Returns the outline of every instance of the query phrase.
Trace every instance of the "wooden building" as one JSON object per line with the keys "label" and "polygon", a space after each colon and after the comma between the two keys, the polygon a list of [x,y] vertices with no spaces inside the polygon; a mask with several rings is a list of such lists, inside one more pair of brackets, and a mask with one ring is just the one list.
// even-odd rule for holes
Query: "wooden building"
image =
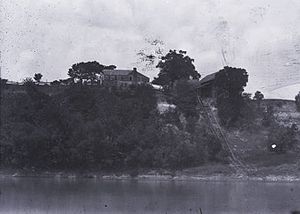
{"label": "wooden building", "polygon": [[149,83],[150,79],[146,76],[138,72],[136,68],[131,69],[133,70],[121,70],[117,69],[113,70],[105,69],[102,71],[103,75],[103,84],[106,85],[121,87],[127,87],[130,85],[134,85],[145,84]]}
{"label": "wooden building", "polygon": [[211,98],[215,98],[216,94],[215,81],[215,77],[217,73],[217,72],[210,74],[201,79],[200,82],[199,89],[198,89],[201,96],[202,97]]}

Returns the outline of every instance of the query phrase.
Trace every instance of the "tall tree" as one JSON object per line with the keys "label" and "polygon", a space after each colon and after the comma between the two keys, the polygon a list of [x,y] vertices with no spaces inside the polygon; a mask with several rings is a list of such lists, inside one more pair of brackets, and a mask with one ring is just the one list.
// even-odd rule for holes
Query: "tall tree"
{"label": "tall tree", "polygon": [[260,109],[260,104],[263,99],[264,99],[264,95],[259,91],[256,91],[254,96],[253,99],[257,101],[257,104]]}
{"label": "tall tree", "polygon": [[217,103],[218,113],[221,123],[228,126],[232,125],[240,116],[241,108],[243,104],[243,98],[242,94],[246,85],[248,81],[248,75],[246,70],[241,68],[235,68],[226,66],[216,74],[215,84],[216,84],[217,99]]}
{"label": "tall tree", "polygon": [[101,64],[96,61],[91,61],[93,62],[82,62],[74,64],[73,64],[71,68],[69,69],[68,74],[73,80],[74,82],[79,81],[82,83],[85,81],[96,82],[97,78],[97,75],[100,75],[103,69],[114,69],[117,67],[113,65],[106,66]]}
{"label": "tall tree", "polygon": [[36,82],[40,82],[43,76],[41,73],[35,73],[34,75],[34,79]]}
{"label": "tall tree", "polygon": [[186,51],[179,50],[179,53],[175,50],[170,50],[165,56],[161,57],[161,59],[156,67],[160,69],[160,71],[157,78],[154,78],[153,83],[156,84],[164,86],[172,86],[176,80],[186,80],[190,78],[196,79],[200,79],[200,74],[195,70],[195,66],[193,65],[194,59],[192,59],[188,56],[186,55]]}

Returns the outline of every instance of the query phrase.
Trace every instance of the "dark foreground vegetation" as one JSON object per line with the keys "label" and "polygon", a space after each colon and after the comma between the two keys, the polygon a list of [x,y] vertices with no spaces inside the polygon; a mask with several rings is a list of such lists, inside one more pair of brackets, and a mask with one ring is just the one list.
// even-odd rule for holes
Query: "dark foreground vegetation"
{"label": "dark foreground vegetation", "polygon": [[198,131],[193,133],[185,131],[179,124],[179,112],[172,111],[162,116],[156,110],[157,103],[154,89],[150,86],[133,86],[125,90],[108,89],[100,86],[83,86],[79,84],[67,87],[57,95],[49,96],[41,92],[35,84],[26,84],[26,91],[22,93],[2,93],[1,112],[1,166],[25,169],[91,169],[95,170],[103,169],[162,168],[180,168],[200,165],[207,161],[214,160],[219,160],[220,145],[212,142],[217,140],[201,127],[193,127]]}

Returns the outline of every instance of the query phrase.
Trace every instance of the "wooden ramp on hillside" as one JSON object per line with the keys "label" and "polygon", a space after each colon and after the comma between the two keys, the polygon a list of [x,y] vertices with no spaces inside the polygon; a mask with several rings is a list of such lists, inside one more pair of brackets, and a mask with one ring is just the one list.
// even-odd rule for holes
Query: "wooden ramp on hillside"
{"label": "wooden ramp on hillside", "polygon": [[252,168],[244,163],[243,162],[239,156],[239,155],[235,153],[233,148],[229,141],[226,134],[223,129],[220,125],[217,118],[215,116],[209,103],[204,103],[203,101],[197,93],[197,95],[198,103],[203,110],[204,116],[210,129],[211,133],[215,135],[222,143],[222,146],[225,151],[228,152],[231,165],[235,170],[238,174],[246,174],[251,171],[255,171],[256,170]]}

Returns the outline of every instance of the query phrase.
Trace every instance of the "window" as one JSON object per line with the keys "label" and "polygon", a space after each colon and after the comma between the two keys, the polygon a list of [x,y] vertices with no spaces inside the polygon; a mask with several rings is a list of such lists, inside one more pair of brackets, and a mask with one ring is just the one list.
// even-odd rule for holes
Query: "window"
{"label": "window", "polygon": [[129,79],[130,79],[131,82],[132,80],[132,76],[131,75]]}

